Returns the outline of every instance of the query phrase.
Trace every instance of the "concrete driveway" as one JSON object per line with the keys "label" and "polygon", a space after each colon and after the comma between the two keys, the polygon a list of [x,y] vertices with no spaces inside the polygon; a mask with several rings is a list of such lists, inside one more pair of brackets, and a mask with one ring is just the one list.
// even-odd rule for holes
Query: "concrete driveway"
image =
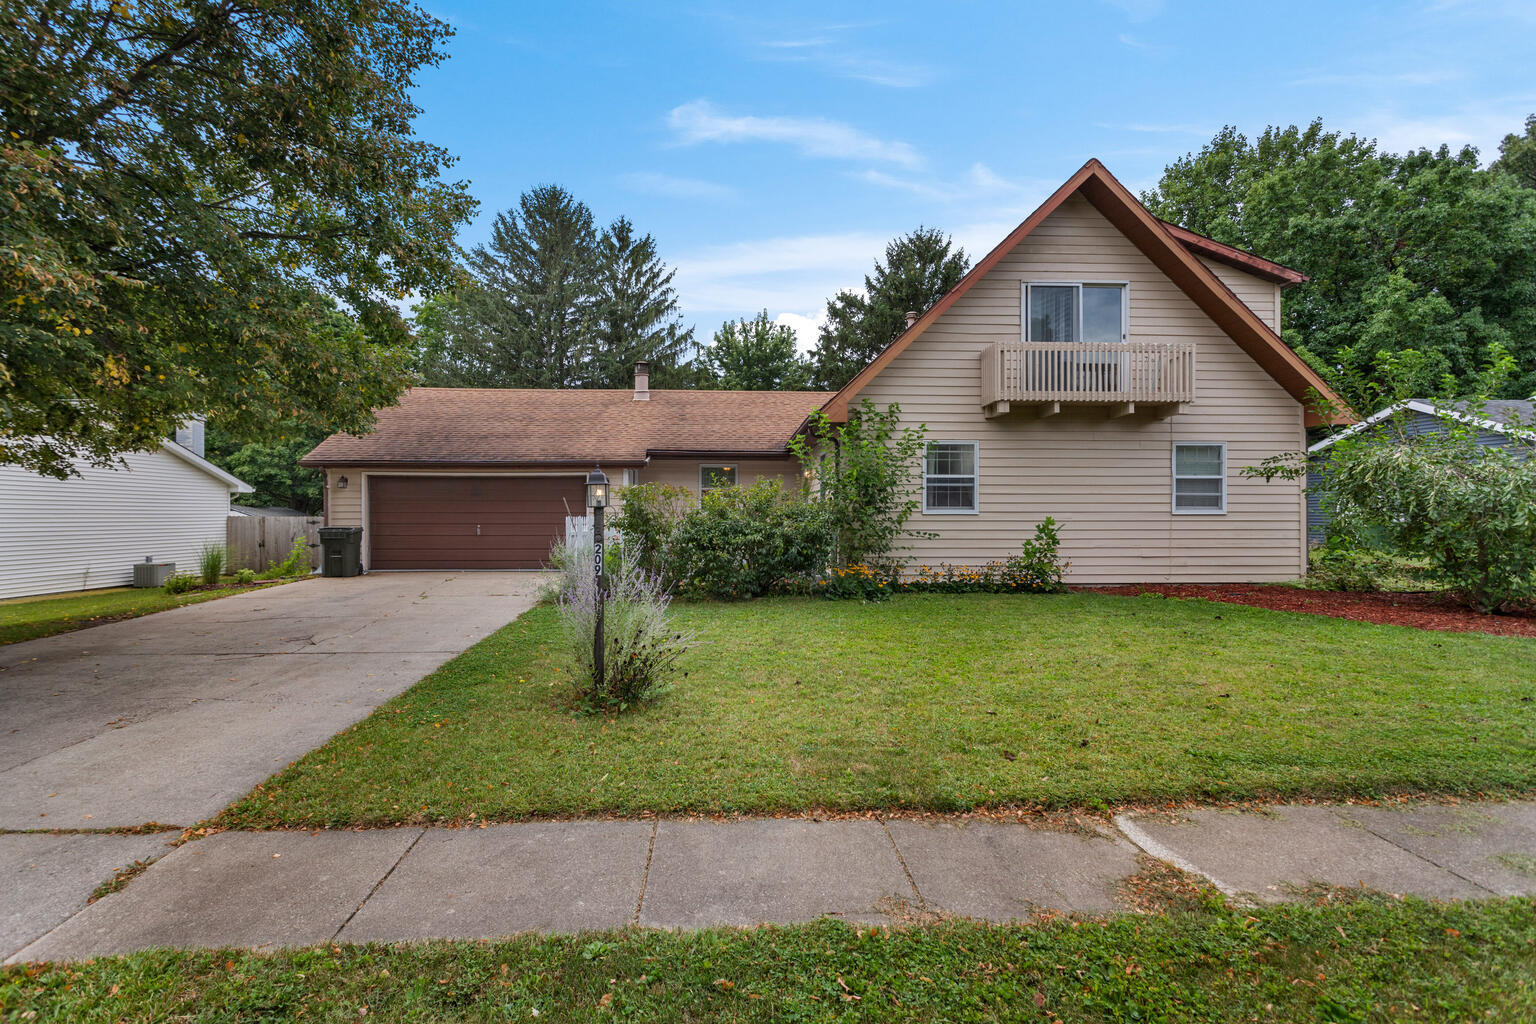
{"label": "concrete driveway", "polygon": [[315,579],[0,648],[0,830],[101,829],[156,823],[186,826],[211,816],[269,776],[532,606],[543,573],[385,573],[347,579]]}

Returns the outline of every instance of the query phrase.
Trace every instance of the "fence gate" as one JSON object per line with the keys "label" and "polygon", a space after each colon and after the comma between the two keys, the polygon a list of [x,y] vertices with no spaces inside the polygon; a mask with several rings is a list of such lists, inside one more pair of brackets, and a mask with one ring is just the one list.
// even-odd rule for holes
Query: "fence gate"
{"label": "fence gate", "polygon": [[317,517],[279,517],[232,515],[227,518],[226,541],[227,571],[233,572],[245,567],[261,573],[273,563],[286,559],[296,537],[304,537],[308,546],[310,569],[319,568],[320,558],[318,530],[323,521]]}

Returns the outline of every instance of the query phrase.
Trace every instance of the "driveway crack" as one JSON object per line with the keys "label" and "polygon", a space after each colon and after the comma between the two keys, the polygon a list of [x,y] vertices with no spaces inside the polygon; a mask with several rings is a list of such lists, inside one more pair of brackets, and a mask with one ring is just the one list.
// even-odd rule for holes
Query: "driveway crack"
{"label": "driveway crack", "polygon": [[920,891],[900,849],[888,827],[886,820],[883,816],[877,816],[877,820],[893,850],[921,911],[927,912],[926,899]]}
{"label": "driveway crack", "polygon": [[1345,818],[1341,808],[1332,808],[1333,815],[1348,824],[1360,827],[1368,833],[1424,863],[1443,871],[1491,895],[1501,895],[1497,891],[1489,888],[1449,866],[1408,848],[1373,828],[1364,821],[1352,817]]}

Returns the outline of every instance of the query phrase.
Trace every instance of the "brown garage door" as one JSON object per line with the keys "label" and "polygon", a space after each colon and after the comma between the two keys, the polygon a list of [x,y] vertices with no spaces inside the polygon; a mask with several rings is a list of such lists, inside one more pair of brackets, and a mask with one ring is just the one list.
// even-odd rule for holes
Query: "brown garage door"
{"label": "brown garage door", "polygon": [[537,568],[545,566],[551,546],[563,537],[566,514],[585,514],[583,477],[368,477],[368,488],[370,569],[466,569]]}

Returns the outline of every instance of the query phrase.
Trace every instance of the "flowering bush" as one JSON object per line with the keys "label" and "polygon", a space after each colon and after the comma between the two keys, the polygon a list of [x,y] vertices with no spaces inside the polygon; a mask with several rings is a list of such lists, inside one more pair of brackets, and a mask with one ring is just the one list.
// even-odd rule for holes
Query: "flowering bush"
{"label": "flowering bush", "polygon": [[853,599],[875,601],[888,599],[897,588],[896,577],[891,571],[860,563],[843,567],[833,567],[811,585],[810,592],[834,599]]}
{"label": "flowering bush", "polygon": [[659,576],[641,569],[632,548],[622,551],[612,563],[605,559],[604,664],[601,678],[594,669],[593,646],[598,600],[597,578],[592,571],[593,552],[590,545],[559,546],[551,560],[562,570],[556,593],[562,636],[575,664],[575,699],[580,706],[595,713],[621,712],[660,696],[669,690],[668,678],[677,671],[679,658],[693,645],[693,635],[674,630],[670,621],[670,597]]}

